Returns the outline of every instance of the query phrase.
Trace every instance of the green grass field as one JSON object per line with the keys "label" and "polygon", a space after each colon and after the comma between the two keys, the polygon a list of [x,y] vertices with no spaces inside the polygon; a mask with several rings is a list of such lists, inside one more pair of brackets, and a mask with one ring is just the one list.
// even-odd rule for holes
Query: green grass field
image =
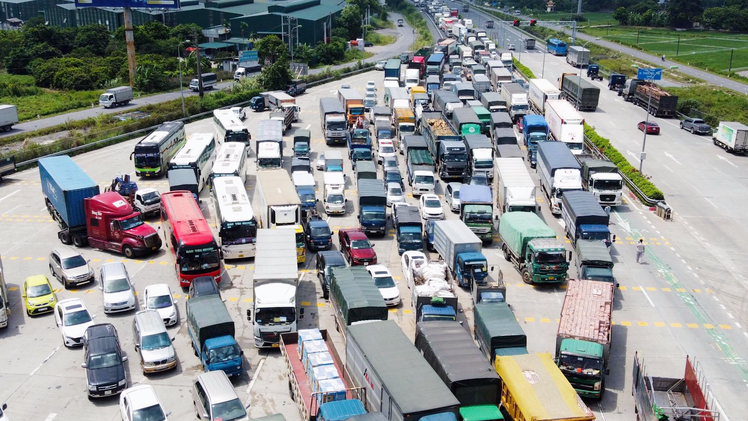
{"label": "green grass field", "polygon": [[[734,34],[710,31],[678,31],[662,29],[611,27],[609,28],[585,28],[583,32],[597,37],[641,49],[659,56],[665,54],[667,58],[695,67],[709,70],[719,73],[733,72],[748,69],[748,34]],[[730,62],[732,55],[732,65]]]}
{"label": "green grass field", "polygon": [[[579,23],[580,27],[594,25],[600,25],[609,24],[614,25],[618,22],[614,20],[611,12],[584,12],[583,17],[588,20]],[[572,16],[571,11],[563,12],[556,11],[554,12],[536,12],[529,14],[534,18],[541,20],[549,20],[566,21],[570,20]]]}

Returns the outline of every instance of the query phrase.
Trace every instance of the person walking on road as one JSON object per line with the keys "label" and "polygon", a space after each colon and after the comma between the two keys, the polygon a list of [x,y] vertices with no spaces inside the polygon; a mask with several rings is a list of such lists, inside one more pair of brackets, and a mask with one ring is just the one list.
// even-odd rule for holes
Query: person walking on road
{"label": "person walking on road", "polygon": [[636,259],[637,263],[643,263],[642,259],[645,252],[645,246],[643,242],[643,239],[640,239],[636,247],[637,251],[636,252]]}
{"label": "person walking on road", "polygon": [[666,60],[666,56],[664,53],[662,56],[662,61],[665,62]]}

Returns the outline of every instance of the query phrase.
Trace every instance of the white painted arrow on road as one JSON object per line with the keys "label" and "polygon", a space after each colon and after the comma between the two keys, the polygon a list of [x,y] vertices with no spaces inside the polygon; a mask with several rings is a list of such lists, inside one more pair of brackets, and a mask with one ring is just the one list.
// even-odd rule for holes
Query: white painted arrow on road
{"label": "white painted arrow on road", "polygon": [[737,168],[737,165],[733,164],[731,161],[724,157],[720,155],[717,155],[717,157],[721,160],[725,161],[729,164],[736,168]]}
{"label": "white painted arrow on road", "polygon": [[640,160],[638,156],[634,153],[630,151],[627,150],[627,154],[631,156],[636,162],[640,162]]}
{"label": "white painted arrow on road", "polygon": [[666,152],[665,151],[665,156],[671,159],[675,162],[679,164],[680,165],[682,165],[678,160],[673,157],[670,153]]}

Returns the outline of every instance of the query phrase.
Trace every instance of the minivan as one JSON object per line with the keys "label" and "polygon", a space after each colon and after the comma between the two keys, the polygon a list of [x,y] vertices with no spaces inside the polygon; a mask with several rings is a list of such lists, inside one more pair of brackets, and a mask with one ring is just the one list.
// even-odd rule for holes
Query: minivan
{"label": "minivan", "polygon": [[137,312],[133,321],[133,337],[134,345],[140,356],[142,372],[145,374],[164,371],[175,368],[177,364],[176,352],[172,344],[173,339],[170,339],[166,330],[163,320],[158,311],[150,309]]}
{"label": "minivan", "polygon": [[238,397],[232,385],[224,371],[220,370],[199,374],[193,384],[192,391],[192,399],[195,412],[199,419],[214,421],[220,420],[247,421],[249,420],[246,410],[250,405],[244,405]]}

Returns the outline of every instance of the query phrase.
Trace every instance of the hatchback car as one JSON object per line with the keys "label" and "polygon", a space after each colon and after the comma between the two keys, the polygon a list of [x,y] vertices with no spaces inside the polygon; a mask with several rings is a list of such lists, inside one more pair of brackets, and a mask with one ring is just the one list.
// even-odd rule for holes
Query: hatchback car
{"label": "hatchback car", "polygon": [[649,134],[658,134],[660,133],[660,129],[659,125],[655,122],[649,121],[651,122],[640,121],[637,126],[640,131],[645,131],[645,125],[646,127],[646,133]]}
{"label": "hatchback car", "polygon": [[367,267],[367,270],[372,277],[384,300],[386,305],[389,307],[398,305],[401,301],[399,290],[397,283],[392,276],[388,268],[382,265],[373,265]]}
{"label": "hatchback car", "polygon": [[121,393],[119,402],[120,412],[123,421],[168,421],[168,417],[172,412],[165,411],[161,403],[152,386],[147,384],[128,388]]}
{"label": "hatchback car", "polygon": [[30,316],[46,313],[53,312],[57,299],[49,281],[45,275],[36,275],[27,278],[24,282],[21,293],[26,309],[27,314]]}
{"label": "hatchback car", "polygon": [[445,216],[439,199],[437,195],[433,194],[425,194],[420,197],[420,208],[423,219],[444,219]]}
{"label": "hatchback car", "polygon": [[93,319],[82,300],[77,298],[73,298],[59,301],[55,307],[55,321],[60,331],[65,347],[82,346],[84,341],[84,335],[87,329],[94,324]]}
{"label": "hatchback car", "polygon": [[[146,287],[144,293],[144,298],[143,307],[148,310],[156,310],[164,321],[164,325],[168,327],[177,324],[179,318],[178,314],[177,301],[173,299],[173,295],[168,284],[154,284]],[[208,277],[215,285],[215,282],[212,277]]]}
{"label": "hatchback car", "polygon": [[388,207],[392,206],[396,203],[405,203],[405,198],[403,189],[400,183],[391,182],[387,184],[387,201],[386,203]]}
{"label": "hatchback car", "polygon": [[99,287],[102,291],[103,307],[106,314],[133,310],[137,307],[134,293],[134,289],[124,264],[121,262],[112,262],[103,264],[100,270],[100,283]]}
{"label": "hatchback car", "polygon": [[129,359],[122,351],[116,330],[112,324],[99,324],[90,326],[85,333],[84,350],[84,361],[80,366],[86,370],[87,389],[89,398],[106,397],[117,395],[127,388],[127,381],[124,363]]}
{"label": "hatchback car", "polygon": [[452,212],[459,212],[460,208],[460,189],[462,184],[457,182],[449,182],[446,187],[445,192],[445,200],[447,204]]}
{"label": "hatchback car", "polygon": [[680,128],[689,131],[693,134],[712,134],[712,128],[701,119],[688,117],[680,122]]}
{"label": "hatchback car", "polygon": [[71,248],[67,247],[55,247],[52,251],[49,257],[49,267],[51,274],[61,282],[67,290],[70,286],[76,286],[94,281],[94,273],[87,261],[77,252]]}
{"label": "hatchback car", "polygon": [[321,251],[316,254],[316,259],[315,268],[317,271],[317,276],[323,291],[323,299],[329,299],[330,272],[331,274],[330,268],[335,267],[347,267],[346,259],[340,251],[334,250],[329,250],[327,251]]}

